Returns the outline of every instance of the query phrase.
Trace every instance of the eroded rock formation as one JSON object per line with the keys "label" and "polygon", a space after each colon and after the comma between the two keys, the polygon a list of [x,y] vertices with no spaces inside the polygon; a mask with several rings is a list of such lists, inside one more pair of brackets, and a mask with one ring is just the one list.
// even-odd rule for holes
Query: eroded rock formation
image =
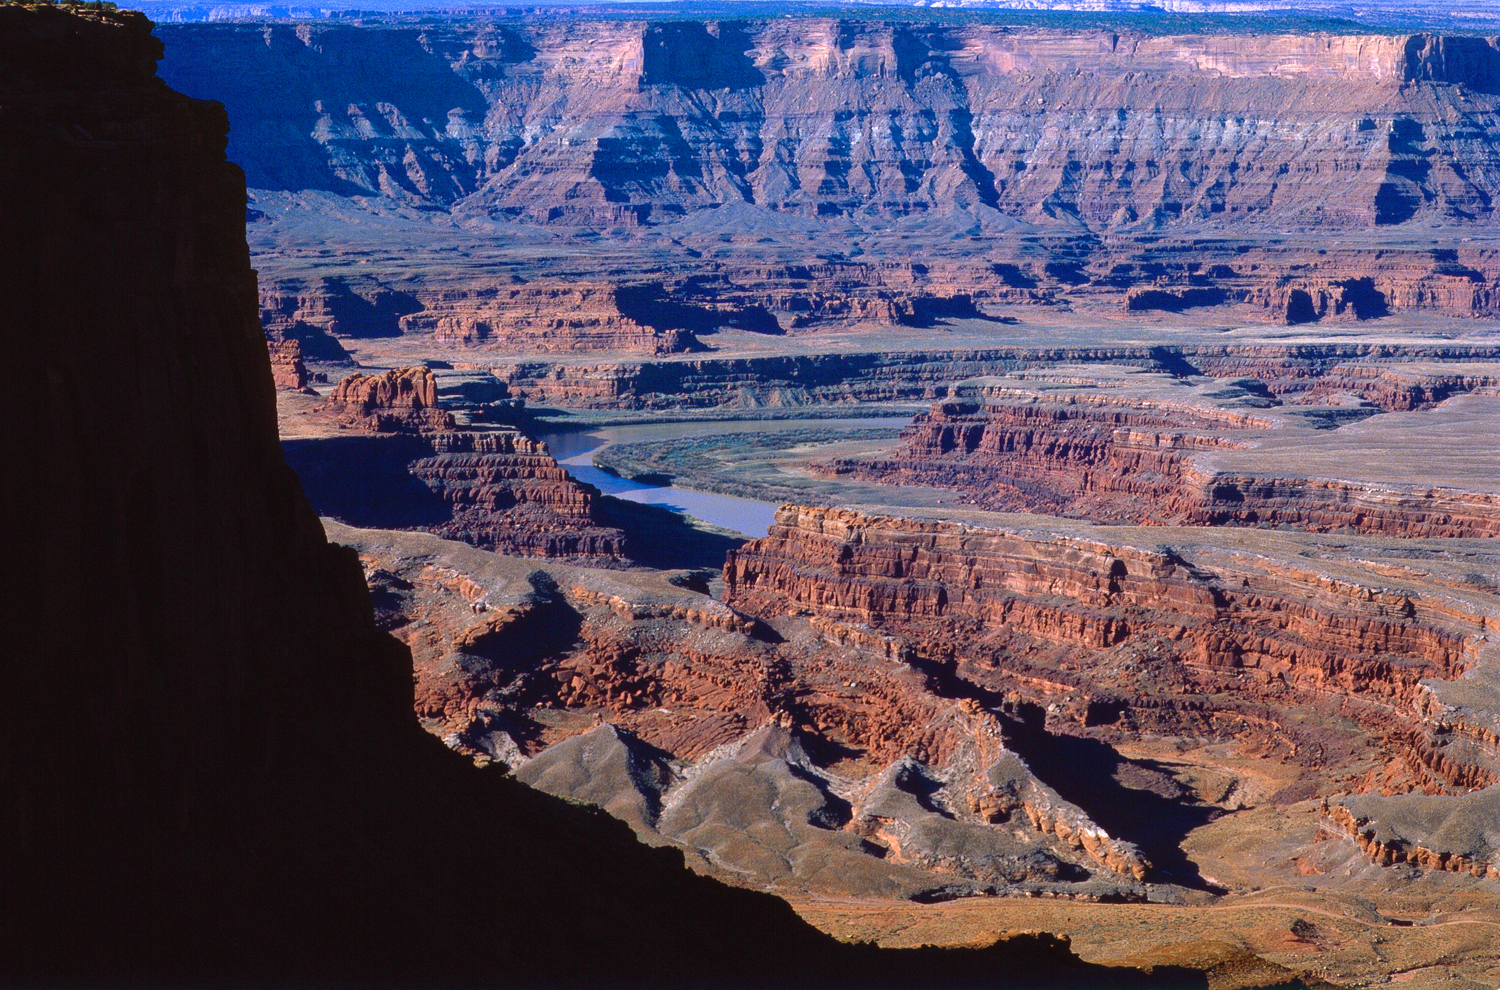
{"label": "eroded rock formation", "polygon": [[604,519],[597,489],[573,480],[548,452],[546,445],[514,430],[496,429],[400,436],[302,438],[284,441],[287,459],[299,473],[316,509],[326,515],[366,527],[419,528],[485,548],[528,556],[589,560],[606,563],[622,559],[626,550],[624,532]]}
{"label": "eroded rock formation", "polygon": [[359,547],[381,622],[414,650],[418,715],[453,748],[515,766],[520,779],[557,794],[598,804],[623,818],[651,841],[678,844],[707,872],[796,892],[938,900],[996,893],[1139,901],[1152,863],[1133,843],[1108,832],[1037,776],[1004,742],[1025,720],[945,697],[900,653],[872,661],[870,642],[848,639],[847,631],[806,622],[777,631],[688,587],[672,574],[605,572],[503,558],[425,536],[335,528],[337,537]]}
{"label": "eroded rock formation", "polygon": [[1074,535],[872,516],[846,510],[785,507],[770,535],[731,553],[725,570],[726,602],[751,614],[772,615],[801,610],[896,637],[921,655],[942,659],[974,698],[996,698],[1011,690],[1046,698],[1050,711],[1077,723],[1174,734],[1190,731],[1226,732],[1292,751],[1318,737],[1325,710],[1338,710],[1410,755],[1405,785],[1461,790],[1489,778],[1494,754],[1482,747],[1463,758],[1444,760],[1422,751],[1428,678],[1449,681],[1462,676],[1484,644],[1491,599],[1456,600],[1447,584],[1428,586],[1420,572],[1340,566],[1326,550],[1316,568],[1297,560],[1306,551],[1273,541],[1253,548],[1222,531],[1174,531],[1172,546],[1154,544],[1151,530],[1115,530],[1112,538],[1081,531]]}
{"label": "eroded rock formation", "polygon": [[[695,333],[729,325],[764,331],[856,319],[921,324],[999,304],[1060,302],[1146,311],[1235,304],[1264,322],[1360,319],[1413,308],[1463,315],[1495,313],[1500,257],[1489,220],[1500,185],[1490,136],[1498,126],[1493,39],[1425,34],[1210,34],[1170,37],[1112,31],[824,18],[656,23],[500,16],[479,21],[172,25],[168,80],[188,91],[229,95],[233,149],[257,191],[265,322],[277,332],[300,323],[350,335],[430,334],[435,341],[522,351],[631,350],[650,354],[692,347]],[[275,225],[311,215],[344,226],[355,196],[454,217],[456,224],[416,250],[369,258],[369,228],[397,222],[371,217],[348,237],[363,261],[330,273],[328,257],[302,253]],[[573,249],[556,256],[535,247],[562,240]]]}
{"label": "eroded rock formation", "polygon": [[[1388,481],[1369,468],[1352,477],[1339,476],[1338,449],[1351,443],[1330,430],[1346,412],[1355,420],[1376,410],[1368,403],[1303,410],[1282,405],[1255,379],[1217,379],[1191,387],[1179,379],[1171,389],[1126,388],[1093,374],[1115,394],[1089,392],[1089,370],[1037,372],[1046,385],[1003,379],[956,389],[963,397],[937,403],[905,430],[902,446],[889,457],[839,460],[822,466],[826,473],[887,481],[904,480],[955,488],[973,503],[992,510],[1046,512],[1103,521],[1158,525],[1246,525],[1423,537],[1474,537],[1500,534],[1500,499],[1486,488],[1491,475],[1456,463],[1450,448],[1458,437],[1405,447],[1391,440],[1367,442],[1366,454],[1379,458]],[[1417,404],[1436,374],[1341,366],[1302,397],[1309,402],[1343,385],[1362,385],[1398,409]],[[1400,475],[1392,461],[1426,463],[1421,480]],[[1488,366],[1482,366],[1473,388],[1488,389]],[[1308,438],[1291,444],[1280,441],[1299,428]],[[1445,377],[1450,388],[1466,377],[1451,370]],[[1493,397],[1468,403],[1491,410]]]}
{"label": "eroded rock formation", "polygon": [[[1459,573],[1464,555],[1494,559],[1485,541],[1449,541],[1414,558],[1403,545],[1276,533],[1174,532],[1173,546],[1156,543],[1165,530],[1025,530],[786,507],[771,535],[730,554],[724,605],[667,580],[529,565],[412,535],[337,531],[361,550],[384,622],[414,648],[422,717],[455,748],[511,764],[534,785],[614,809],[643,834],[703,852],[702,868],[804,891],[938,899],[1021,890],[1092,899],[1140,896],[1120,875],[1164,883],[1192,874],[1155,822],[1216,813],[1161,780],[1158,800],[1107,780],[1067,781],[1083,764],[1058,764],[1056,732],[1117,741],[1146,735],[1230,739],[1242,750],[1303,767],[1310,789],[1342,807],[1337,792],[1456,794],[1489,785],[1500,766],[1495,739],[1464,729],[1446,686],[1468,684],[1499,601]],[[1010,847],[985,828],[1021,824],[1030,838]],[[1153,873],[1154,855],[1166,856],[1169,874]]]}
{"label": "eroded rock formation", "polygon": [[308,391],[309,374],[303,360],[302,345],[296,340],[276,341],[272,340],[268,344],[274,383],[278,389],[302,392]]}
{"label": "eroded rock formation", "polygon": [[406,469],[453,508],[450,520],[432,529],[435,533],[488,549],[501,549],[530,556],[616,559],[624,555],[624,534],[602,522],[598,505],[599,493],[591,486],[574,481],[548,453],[546,445],[513,431],[482,434],[448,434],[432,438],[433,455],[410,462]]}
{"label": "eroded rock formation", "polygon": [[436,377],[426,366],[390,370],[378,375],[351,374],[340,381],[331,394],[327,409],[345,422],[378,432],[451,430],[455,424],[454,417],[439,406]]}
{"label": "eroded rock formation", "polygon": [[[786,21],[668,23],[539,21],[473,25],[183,25],[165,29],[178,48],[173,78],[203,78],[206,51],[245,82],[297,81],[252,100],[232,93],[247,127],[234,146],[250,153],[252,187],[349,189],[424,204],[452,204],[470,197],[501,214],[630,222],[744,201],[808,216],[865,205],[896,216],[935,206],[945,197],[1039,218],[1068,213],[1092,225],[1121,226],[1153,218],[1162,225],[1216,215],[1306,219],[1357,227],[1401,222],[1420,212],[1480,221],[1488,210],[1487,84],[1499,55],[1487,39],[1412,35],[1154,37],[1093,31],[1019,32],[985,24],[955,26],[807,18]],[[354,47],[377,50],[418,77],[351,73],[338,56]],[[1043,138],[1058,108],[1064,106],[1074,135],[1100,132],[1105,153],[1084,157],[1084,146]],[[1292,119],[1320,124],[1311,146],[1282,130]],[[1439,139],[1455,154],[1434,165],[1423,151]],[[1430,100],[1457,116],[1438,136]],[[1308,182],[1319,165],[1346,162],[1331,179]],[[806,118],[810,110],[836,124],[820,134]],[[716,92],[716,104],[694,106],[690,96]],[[532,132],[544,127],[568,140],[545,142]],[[281,119],[306,121],[295,133],[274,126]],[[1231,123],[1215,118],[1229,109],[1243,114]],[[858,113],[833,115],[839,105],[861,107]]]}
{"label": "eroded rock formation", "polygon": [[529,401],[587,408],[642,410],[672,408],[749,408],[931,399],[948,396],[953,385],[968,379],[1064,366],[1115,365],[1171,374],[1258,381],[1271,395],[1290,403],[1319,402],[1344,391],[1390,410],[1425,408],[1450,396],[1497,388],[1496,345],[1486,344],[1323,342],[1288,344],[1206,345],[1188,344],[1031,347],[1014,345],[969,349],[930,347],[741,358],[675,358],[670,360],[564,364],[543,360],[498,364],[475,362],[504,381],[512,394]]}
{"label": "eroded rock formation", "polygon": [[691,327],[710,328],[719,324],[711,321],[675,327],[669,310],[630,305],[628,290],[575,278],[544,280],[503,286],[463,283],[413,287],[398,294],[382,283],[360,278],[322,277],[267,285],[261,296],[262,321],[269,333],[288,333],[305,326],[338,337],[375,337],[424,333],[440,344],[478,345],[545,352],[604,351],[671,353],[689,349],[693,342]]}
{"label": "eroded rock formation", "polygon": [[1497,855],[1494,830],[1496,793],[1484,792],[1438,798],[1416,795],[1375,797],[1362,795],[1324,802],[1323,809],[1331,833],[1351,837],[1371,861],[1383,866],[1407,864],[1423,869],[1465,874],[1491,879],[1500,878],[1500,859]]}

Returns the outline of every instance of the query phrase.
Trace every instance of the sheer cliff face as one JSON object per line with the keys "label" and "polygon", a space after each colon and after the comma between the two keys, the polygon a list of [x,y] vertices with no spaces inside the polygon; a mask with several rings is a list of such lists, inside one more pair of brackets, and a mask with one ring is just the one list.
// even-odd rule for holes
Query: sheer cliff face
{"label": "sheer cliff face", "polygon": [[167,77],[190,92],[217,81],[237,124],[231,147],[255,187],[383,195],[414,203],[455,204],[499,214],[596,222],[656,220],[707,207],[744,202],[813,217],[862,212],[895,216],[958,205],[984,205],[1044,225],[1085,226],[1096,231],[1203,225],[1212,221],[1363,227],[1412,221],[1484,222],[1500,186],[1490,135],[1496,130],[1500,53],[1491,39],[1422,36],[1287,35],[1160,37],[1093,32],[1020,32],[983,24],[957,27],[787,18],[768,22],[453,24],[389,27],[306,25],[191,25],[163,28],[173,47]]}
{"label": "sheer cliff face", "polygon": [[[1368,567],[1358,555],[1396,559],[1407,551],[1364,541],[1348,564],[1331,562],[1342,550],[1266,540],[1248,554],[1244,542],[1212,529],[1171,531],[1178,543],[1145,547],[1161,530],[1081,528],[1069,535],[877,516],[849,510],[783,506],[769,535],[730,553],[725,571],[726,603],[754,615],[802,610],[835,622],[862,623],[909,643],[920,655],[947,659],[958,677],[981,691],[1039,693],[1059,716],[1068,711],[1083,726],[1119,725],[1133,731],[1186,735],[1191,724],[1270,747],[1267,725],[1290,738],[1326,731],[1330,703],[1373,735],[1385,736],[1396,756],[1390,778],[1348,783],[1360,788],[1457,792],[1492,782],[1488,753],[1453,759],[1426,721],[1433,683],[1457,679],[1485,652],[1494,597],[1383,564]],[[1330,781],[1348,772],[1339,760],[1320,753],[1317,772]],[[1243,718],[1252,712],[1275,712],[1272,724]],[[1148,665],[1149,677],[1132,663],[1119,663],[1127,655]],[[1482,541],[1463,548],[1487,553]],[[1041,643],[1064,648],[1050,655]],[[1316,556],[1323,570],[1306,566]]]}
{"label": "sheer cliff face", "polygon": [[[1,41],[4,126],[10,136],[0,157],[7,236],[3,250],[9,357],[26,371],[16,383],[26,423],[13,431],[27,484],[15,486],[34,525],[23,528],[30,589],[46,599],[19,632],[41,656],[70,658],[9,671],[30,689],[6,691],[6,732],[73,725],[47,759],[92,765],[104,788],[86,799],[101,810],[131,795],[111,793],[102,780],[125,724],[146,716],[167,732],[188,733],[203,720],[247,729],[292,681],[323,702],[343,675],[332,661],[299,670],[303,659],[271,629],[326,622],[321,644],[361,636],[360,599],[323,596],[282,617],[298,589],[352,570],[353,562],[327,545],[279,451],[266,344],[256,317],[256,288],[241,230],[244,179],[223,155],[226,120],[220,106],[181,99],[153,77],[160,48],[142,17],[96,18],[8,9]],[[291,726],[234,739],[232,731],[194,756],[159,797],[168,804],[226,768],[274,765],[284,754]],[[37,692],[42,677],[57,679],[56,688]],[[214,663],[194,653],[213,646]]]}
{"label": "sheer cliff face", "polygon": [[[1415,485],[1410,476],[1348,480],[1330,476],[1337,455],[1300,450],[1286,455],[1273,467],[1236,462],[1232,452],[1252,448],[1285,423],[1233,411],[1207,417],[1201,409],[1154,400],[1070,396],[1064,401],[1034,395],[991,402],[975,398],[970,396],[938,403],[915,418],[896,457],[874,461],[845,460],[828,464],[824,470],[893,482],[918,480],[960,490],[974,503],[998,511],[1050,512],[1080,518],[1151,525],[1245,525],[1414,537],[1486,537],[1500,534],[1500,499],[1488,491],[1487,466],[1471,477],[1443,477],[1434,465],[1443,448],[1427,450],[1428,466]],[[1428,383],[1350,375],[1372,395],[1405,404]],[[1490,398],[1474,401],[1471,409],[1490,410]]]}

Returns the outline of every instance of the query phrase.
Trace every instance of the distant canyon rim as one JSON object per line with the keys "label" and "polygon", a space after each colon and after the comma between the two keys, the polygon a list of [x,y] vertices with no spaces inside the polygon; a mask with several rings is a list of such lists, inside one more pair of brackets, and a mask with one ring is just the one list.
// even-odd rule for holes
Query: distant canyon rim
{"label": "distant canyon rim", "polygon": [[[1493,987],[1500,974],[1500,368],[1500,40],[1476,34],[1296,28],[1177,34],[919,15],[639,20],[560,11],[159,25],[167,83],[229,109],[229,153],[250,184],[246,227],[277,384],[282,444],[333,541],[358,550],[379,624],[412,650],[418,718],[451,747],[548,792],[602,807],[703,874],[780,895],[827,932],[887,944],[968,944],[1017,930],[1065,933],[1086,960],[1136,966],[1254,955],[1215,977],[1228,987],[1297,978],[1360,986]],[[679,432],[604,447],[596,463],[623,477],[781,504],[767,532],[735,532],[611,497],[569,476],[537,434],[677,421]]]}

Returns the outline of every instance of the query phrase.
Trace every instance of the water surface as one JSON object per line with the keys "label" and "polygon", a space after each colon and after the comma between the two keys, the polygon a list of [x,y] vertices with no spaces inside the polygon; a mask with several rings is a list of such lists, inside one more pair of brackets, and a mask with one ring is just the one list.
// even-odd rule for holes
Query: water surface
{"label": "water surface", "polygon": [[596,486],[604,493],[630,501],[667,508],[683,515],[754,538],[766,535],[779,503],[698,491],[672,486],[659,486],[620,478],[593,466],[593,455],[611,444],[670,440],[689,437],[740,433],[761,434],[800,429],[823,429],[896,428],[910,420],[899,417],[855,417],[839,419],[758,420],[753,421],[652,423],[600,427],[591,430],[537,434],[547,444],[554,457],[576,480]]}

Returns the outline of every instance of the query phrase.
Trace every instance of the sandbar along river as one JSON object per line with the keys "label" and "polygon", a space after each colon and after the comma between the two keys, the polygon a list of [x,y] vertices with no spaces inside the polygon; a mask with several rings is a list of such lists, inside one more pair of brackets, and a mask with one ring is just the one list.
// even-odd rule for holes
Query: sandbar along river
{"label": "sandbar along river", "polygon": [[668,486],[656,486],[618,477],[593,466],[592,456],[610,444],[670,440],[688,437],[740,433],[767,433],[798,429],[900,428],[907,422],[900,417],[867,417],[861,418],[658,423],[606,426],[578,431],[539,434],[537,438],[546,443],[555,459],[576,479],[595,486],[606,494],[640,503],[663,507],[687,516],[754,538],[764,536],[773,522],[776,503]]}

